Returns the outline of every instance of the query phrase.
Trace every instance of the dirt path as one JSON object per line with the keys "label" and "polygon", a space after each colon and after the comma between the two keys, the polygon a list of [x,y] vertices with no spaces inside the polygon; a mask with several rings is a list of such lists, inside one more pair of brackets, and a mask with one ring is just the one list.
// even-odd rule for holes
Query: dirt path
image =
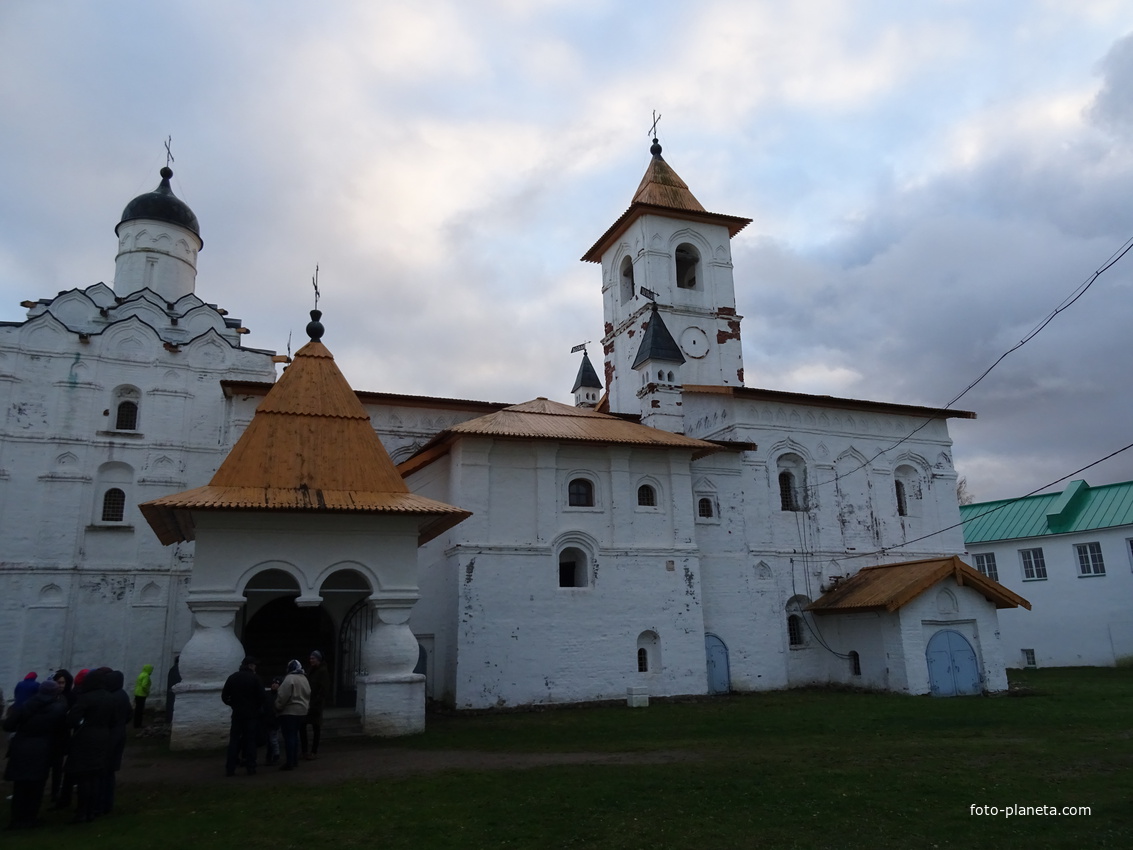
{"label": "dirt path", "polygon": [[231,781],[224,777],[224,754],[220,752],[172,756],[156,745],[128,747],[118,779],[119,783],[203,784],[217,781],[321,784],[368,778],[394,778],[453,770],[519,770],[552,765],[603,764],[662,764],[695,760],[699,755],[686,751],[667,751],[640,753],[508,753],[456,750],[424,750],[371,746],[364,742],[352,744],[349,739],[325,742],[318,760],[301,762],[297,770],[289,772],[261,765],[256,777],[247,777],[242,769]]}

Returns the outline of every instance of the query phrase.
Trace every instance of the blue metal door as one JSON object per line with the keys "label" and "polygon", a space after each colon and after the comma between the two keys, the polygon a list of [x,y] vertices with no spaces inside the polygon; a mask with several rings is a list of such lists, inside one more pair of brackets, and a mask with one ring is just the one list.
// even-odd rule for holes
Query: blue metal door
{"label": "blue metal door", "polygon": [[726,693],[730,692],[730,677],[727,647],[720,638],[713,634],[705,633],[705,640],[708,686],[709,694]]}
{"label": "blue metal door", "polygon": [[976,654],[967,639],[958,632],[951,630],[942,630],[933,635],[928,644],[926,651],[931,693],[935,696],[945,697],[959,695],[981,694],[982,686]]}

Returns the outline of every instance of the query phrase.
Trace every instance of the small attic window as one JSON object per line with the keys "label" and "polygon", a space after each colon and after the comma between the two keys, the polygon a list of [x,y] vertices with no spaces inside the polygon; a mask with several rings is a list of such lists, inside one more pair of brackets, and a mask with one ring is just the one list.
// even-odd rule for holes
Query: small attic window
{"label": "small attic window", "polygon": [[676,248],[675,255],[677,287],[683,289],[696,289],[699,274],[700,256],[696,248],[689,243],[683,243]]}

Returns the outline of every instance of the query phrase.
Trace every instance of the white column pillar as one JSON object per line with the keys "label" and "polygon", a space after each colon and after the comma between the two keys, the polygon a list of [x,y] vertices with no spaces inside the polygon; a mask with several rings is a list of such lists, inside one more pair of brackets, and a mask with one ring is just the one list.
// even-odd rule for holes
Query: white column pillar
{"label": "white column pillar", "polygon": [[221,702],[220,694],[227,677],[238,669],[245,653],[234,631],[235,617],[246,600],[242,597],[224,597],[192,598],[191,594],[187,603],[193,615],[193,632],[180,654],[181,683],[173,687],[176,698],[170,746],[175,750],[212,748],[223,745],[227,741],[230,722],[230,709]]}
{"label": "white column pillar", "polygon": [[373,598],[369,600],[375,615],[375,624],[363,648],[364,672],[357,678],[358,708],[366,734],[376,736],[399,736],[423,732],[425,727],[425,675],[413,673],[418,660],[419,645],[408,624],[411,609],[418,598],[414,596]]}

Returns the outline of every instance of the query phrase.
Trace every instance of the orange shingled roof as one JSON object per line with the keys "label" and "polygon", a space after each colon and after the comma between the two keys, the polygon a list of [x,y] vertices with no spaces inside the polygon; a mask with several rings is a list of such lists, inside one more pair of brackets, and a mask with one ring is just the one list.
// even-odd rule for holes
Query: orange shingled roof
{"label": "orange shingled roof", "polygon": [[999,608],[1032,607],[1028,601],[961,561],[958,555],[868,567],[864,568],[809,605],[806,610],[819,614],[870,611],[895,611],[941,580],[950,576],[960,585],[974,588]]}
{"label": "orange shingled roof", "polygon": [[750,219],[716,213],[708,212],[693,195],[688,186],[660,155],[660,146],[655,146],[655,152],[628,208],[585,254],[581,260],[600,263],[602,255],[637,218],[646,214],[652,214],[692,221],[724,225],[733,237],[749,223]]}
{"label": "orange shingled roof", "polygon": [[592,443],[633,445],[646,447],[691,449],[695,458],[722,450],[718,445],[671,432],[645,426],[590,409],[575,407],[543,398],[539,398],[455,425],[439,434],[415,455],[397,467],[404,476],[423,467],[447,452],[453,441],[459,437],[473,435],[506,438],[588,442]]}
{"label": "orange shingled roof", "polygon": [[653,156],[630,204],[640,203],[686,211],[707,212],[691,192],[688,186],[659,154]]}
{"label": "orange shingled roof", "polygon": [[163,544],[194,539],[191,510],[239,510],[411,514],[419,516],[422,544],[471,514],[453,506],[411,494],[372,427],[368,414],[322,342],[311,341],[296,353],[294,359],[257,408],[255,416],[208,485],[143,503],[139,508]]}

